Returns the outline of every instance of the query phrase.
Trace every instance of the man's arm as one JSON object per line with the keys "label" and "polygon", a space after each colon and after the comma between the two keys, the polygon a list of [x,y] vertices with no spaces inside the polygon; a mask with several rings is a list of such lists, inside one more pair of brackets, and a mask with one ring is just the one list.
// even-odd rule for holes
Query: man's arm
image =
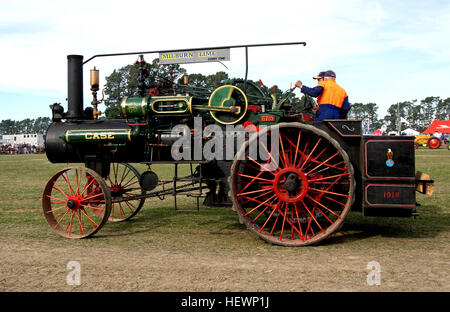
{"label": "man's arm", "polygon": [[348,96],[344,99],[343,104],[341,109],[340,118],[343,119],[347,119],[347,116],[349,111],[351,107],[349,102],[348,100]]}
{"label": "man's arm", "polygon": [[318,97],[323,91],[323,87],[321,86],[317,86],[313,88],[311,88],[304,86],[300,80],[296,82],[295,86],[299,88],[301,92],[307,95],[314,97]]}
{"label": "man's arm", "polygon": [[308,87],[307,87],[303,85],[301,88],[301,92],[307,95],[314,97],[318,97],[323,91],[323,87],[321,86],[317,86],[312,88]]}

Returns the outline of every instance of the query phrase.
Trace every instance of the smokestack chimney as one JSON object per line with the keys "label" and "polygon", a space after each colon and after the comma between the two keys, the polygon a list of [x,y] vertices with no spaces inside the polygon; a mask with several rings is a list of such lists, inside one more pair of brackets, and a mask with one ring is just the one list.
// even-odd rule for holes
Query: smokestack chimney
{"label": "smokestack chimney", "polygon": [[70,119],[83,119],[83,55],[67,55],[68,63],[68,110],[66,114],[65,113],[65,118]]}

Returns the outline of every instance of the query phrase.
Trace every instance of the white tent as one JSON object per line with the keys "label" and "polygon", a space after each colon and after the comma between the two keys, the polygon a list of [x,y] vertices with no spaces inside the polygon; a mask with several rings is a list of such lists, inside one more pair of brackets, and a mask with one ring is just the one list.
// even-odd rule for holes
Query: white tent
{"label": "white tent", "polygon": [[421,133],[413,129],[409,128],[406,129],[401,131],[401,133],[406,135],[409,136],[415,136],[420,134]]}

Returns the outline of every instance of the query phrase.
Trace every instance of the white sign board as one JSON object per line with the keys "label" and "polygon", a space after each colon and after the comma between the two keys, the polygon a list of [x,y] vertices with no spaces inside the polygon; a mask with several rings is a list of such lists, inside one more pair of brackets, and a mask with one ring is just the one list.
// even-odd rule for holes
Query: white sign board
{"label": "white sign board", "polygon": [[205,62],[230,61],[230,49],[208,49],[206,50],[187,51],[169,52],[159,53],[159,64],[172,64],[195,63]]}

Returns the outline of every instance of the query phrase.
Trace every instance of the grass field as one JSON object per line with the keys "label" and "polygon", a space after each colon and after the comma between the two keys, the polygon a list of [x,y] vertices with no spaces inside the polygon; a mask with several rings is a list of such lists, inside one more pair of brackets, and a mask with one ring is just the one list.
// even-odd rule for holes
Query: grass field
{"label": "grass field", "polygon": [[[173,200],[169,195],[164,202],[156,198],[147,200],[143,208],[131,221],[106,224],[92,239],[70,240],[59,237],[48,226],[43,216],[41,202],[43,189],[49,178],[67,164],[50,164],[44,155],[0,155],[0,291],[449,291],[450,234],[450,151],[442,148],[438,150],[420,149],[416,151],[416,170],[428,173],[436,182],[433,196],[417,195],[419,217],[415,219],[363,217],[360,213],[352,212],[341,231],[318,246],[295,248],[279,247],[264,243],[238,222],[238,216],[228,207],[218,208],[200,207],[199,213],[182,213],[174,211]],[[66,283],[68,261],[78,261],[81,265],[81,285],[71,286]],[[381,285],[370,286],[367,282],[368,269],[366,264],[376,260],[381,266]],[[171,178],[173,168],[161,165],[155,170],[161,178]],[[195,208],[195,199],[178,200],[180,208]],[[137,166],[141,172],[144,167]]]}

